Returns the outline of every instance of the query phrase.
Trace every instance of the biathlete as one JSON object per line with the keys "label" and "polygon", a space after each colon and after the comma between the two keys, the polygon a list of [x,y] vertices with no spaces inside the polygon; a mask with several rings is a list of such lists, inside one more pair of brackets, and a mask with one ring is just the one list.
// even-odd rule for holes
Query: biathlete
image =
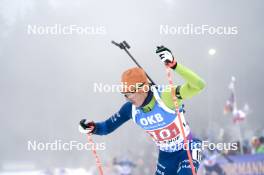
{"label": "biathlete", "polygon": [[[152,138],[159,149],[159,155],[155,175],[192,175],[191,165],[187,155],[187,151],[183,145],[184,138],[181,132],[179,120],[175,108],[174,102],[172,96],[172,92],[176,94],[178,106],[182,106],[183,100],[188,99],[201,92],[205,86],[204,80],[191,70],[188,68],[177,62],[172,53],[167,47],[158,47],[156,52],[164,63],[164,64],[172,69],[185,80],[185,83],[181,85],[173,85],[173,87],[168,87],[158,88],[150,83],[143,69],[137,67],[126,70],[121,76],[122,90],[123,95],[128,101],[121,107],[119,111],[103,122],[95,122],[84,119],[80,121],[79,129],[81,133],[89,134],[90,133],[98,135],[106,135],[114,131],[123,124],[131,119],[134,122],[147,132]],[[188,143],[188,148],[191,152],[193,164],[197,173],[201,157],[200,150],[201,142],[197,139],[192,137],[191,131],[183,116],[183,110],[181,107],[179,110],[181,116],[182,124]]]}

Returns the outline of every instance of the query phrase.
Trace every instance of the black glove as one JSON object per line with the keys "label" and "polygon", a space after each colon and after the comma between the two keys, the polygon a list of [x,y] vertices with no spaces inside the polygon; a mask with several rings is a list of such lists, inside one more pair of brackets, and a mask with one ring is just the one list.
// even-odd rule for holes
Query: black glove
{"label": "black glove", "polygon": [[96,126],[94,122],[93,121],[87,122],[87,121],[86,119],[82,119],[79,124],[79,131],[84,134],[89,134],[94,132]]}
{"label": "black glove", "polygon": [[173,69],[175,69],[177,65],[177,64],[176,60],[175,60],[173,55],[171,51],[167,48],[163,46],[157,46],[156,54],[158,54],[160,58],[165,64],[167,66]]}

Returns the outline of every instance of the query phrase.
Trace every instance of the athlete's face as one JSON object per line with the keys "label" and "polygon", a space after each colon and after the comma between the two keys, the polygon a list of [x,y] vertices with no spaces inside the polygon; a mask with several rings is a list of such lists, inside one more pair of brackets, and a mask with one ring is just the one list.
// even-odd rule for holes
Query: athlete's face
{"label": "athlete's face", "polygon": [[134,92],[132,93],[124,93],[124,95],[126,98],[127,99],[137,107],[140,107],[143,103],[146,98],[148,93],[146,92]]}

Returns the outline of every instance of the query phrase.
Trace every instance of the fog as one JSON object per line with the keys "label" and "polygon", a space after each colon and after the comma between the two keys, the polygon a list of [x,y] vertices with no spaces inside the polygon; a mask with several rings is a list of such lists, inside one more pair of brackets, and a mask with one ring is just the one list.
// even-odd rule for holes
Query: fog
{"label": "fog", "polygon": [[[0,0],[0,106],[1,134],[0,164],[2,168],[8,164],[27,162],[41,168],[50,167],[83,167],[96,164],[90,151],[28,151],[28,141],[53,142],[60,139],[62,142],[77,141],[85,143],[87,138],[78,132],[78,124],[81,118],[97,121],[103,121],[119,110],[125,100],[121,93],[95,92],[94,83],[110,84],[118,84],[123,71],[135,65],[124,52],[111,43],[111,39],[119,42],[126,40],[131,46],[130,51],[150,76],[157,84],[168,84],[165,69],[155,52],[156,46],[163,45],[171,49],[178,62],[190,68],[202,77],[206,83],[206,88],[200,94],[185,102],[186,116],[196,136],[201,137],[207,137],[209,133],[217,138],[221,129],[225,131],[226,139],[233,141],[238,140],[238,126],[232,123],[232,116],[223,114],[223,107],[229,95],[228,85],[232,76],[236,76],[236,91],[238,106],[242,108],[245,103],[249,104],[251,111],[246,120],[241,125],[243,137],[248,138],[263,132],[262,104],[264,83],[262,79],[263,69],[263,25],[262,21],[264,4],[262,0],[244,1],[213,1],[205,0],[201,1],[157,0],[135,1],[114,0],[110,1],[98,0],[94,1],[90,0],[37,0]],[[117,156],[127,153],[138,157],[143,150],[147,151],[155,151],[155,146],[145,132],[130,120],[111,134],[106,136],[93,136],[94,142],[105,143],[106,149],[98,152],[104,163]],[[177,26],[185,26],[189,24],[196,26],[206,25],[215,26],[234,26],[237,30],[237,34],[214,35],[176,34],[173,28]],[[87,26],[91,29],[88,34],[37,34],[29,33],[29,26],[41,26],[68,25]],[[174,80],[175,84],[180,84],[184,82],[180,76],[175,73]],[[212,56],[207,53],[210,48],[216,49],[216,54]],[[170,28],[170,32],[165,32],[166,26]]]}

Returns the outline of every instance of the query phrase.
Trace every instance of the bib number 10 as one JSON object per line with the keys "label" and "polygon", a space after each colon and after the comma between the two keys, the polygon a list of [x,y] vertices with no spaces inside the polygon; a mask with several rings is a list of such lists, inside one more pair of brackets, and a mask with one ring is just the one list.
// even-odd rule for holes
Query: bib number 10
{"label": "bib number 10", "polygon": [[179,129],[176,125],[176,123],[173,123],[168,126],[164,128],[155,130],[149,131],[148,132],[152,137],[155,141],[163,141],[173,139],[178,137],[180,133],[179,130]]}

